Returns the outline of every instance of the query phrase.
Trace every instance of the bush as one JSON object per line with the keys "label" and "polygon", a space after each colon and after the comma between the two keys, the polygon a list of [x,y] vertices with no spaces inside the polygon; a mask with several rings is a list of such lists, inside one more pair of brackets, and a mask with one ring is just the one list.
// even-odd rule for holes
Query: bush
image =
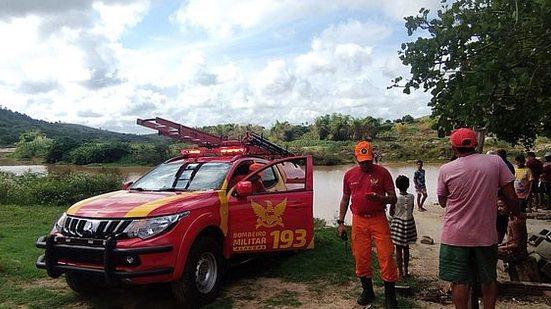
{"label": "bush", "polygon": [[69,155],[72,150],[81,145],[81,143],[74,139],[67,137],[61,137],[63,138],[54,139],[53,142],[46,155],[46,160],[44,160],[48,163],[54,163],[62,161],[63,162],[69,162]]}
{"label": "bush", "polygon": [[[147,144],[141,143],[137,144],[130,144],[130,152],[125,158],[126,161],[131,163],[143,165],[156,165],[170,158],[169,153],[169,145],[165,143],[166,144],[156,143],[149,143]],[[177,154],[173,155],[176,156]]]}
{"label": "bush", "polygon": [[94,174],[96,175],[77,173],[51,174],[47,175],[26,174],[18,176],[8,173],[0,173],[0,204],[9,204],[26,205],[30,204],[49,205],[69,205],[89,197],[116,190],[121,187],[122,179],[119,175],[115,174]]}
{"label": "bush", "polygon": [[127,143],[117,142],[107,142],[105,143],[90,143],[84,144],[72,150],[69,157],[71,162],[78,165],[84,165],[94,163],[107,163],[114,162],[129,154],[129,146]]}

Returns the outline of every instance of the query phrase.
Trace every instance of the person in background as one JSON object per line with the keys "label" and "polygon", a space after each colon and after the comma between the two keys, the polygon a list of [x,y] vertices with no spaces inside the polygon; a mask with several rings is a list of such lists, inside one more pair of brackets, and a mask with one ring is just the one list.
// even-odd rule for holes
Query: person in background
{"label": "person in background", "polygon": [[526,161],[524,155],[520,154],[515,159],[517,166],[515,170],[515,178],[514,185],[515,191],[519,201],[520,211],[525,213],[527,212],[531,212],[528,201],[531,190],[531,186],[533,181],[533,176],[531,170],[525,165]]}
{"label": "person in background", "polygon": [[[264,172],[260,172],[253,176],[251,178],[253,193],[259,193],[267,191],[263,183],[262,178],[264,176]],[[264,165],[259,163],[254,163],[249,166],[249,172],[252,173],[261,169],[265,166]]]}
{"label": "person in background", "polygon": [[541,206],[541,200],[539,180],[543,169],[543,165],[541,161],[537,159],[534,152],[528,152],[526,157],[527,161],[526,162],[526,166],[531,170],[533,177],[533,181],[531,186],[529,202],[530,203],[529,208],[537,211]]}
{"label": "person in background", "polygon": [[508,162],[506,150],[502,149],[498,149],[496,152],[497,155],[501,157],[513,175],[515,173],[515,169],[513,165],[509,160]]}
{"label": "person in background", "polygon": [[542,197],[545,201],[544,203],[542,200],[542,204],[545,204],[548,210],[551,206],[551,152],[547,152],[544,156],[545,161],[543,165],[542,173],[540,178],[542,191]]}
{"label": "person in background", "polygon": [[401,175],[396,178],[395,184],[399,191],[396,204],[391,204],[389,213],[392,217],[391,228],[391,237],[396,249],[396,258],[398,266],[399,276],[409,277],[408,269],[410,256],[409,245],[415,243],[417,239],[417,234],[415,221],[413,216],[414,200],[413,194],[408,193],[407,190],[409,187],[409,179],[405,176]]}
{"label": "person in background", "polygon": [[395,289],[395,283],[398,279],[398,271],[393,258],[394,247],[390,237],[390,231],[385,212],[386,205],[396,203],[397,199],[392,178],[388,170],[381,166],[373,163],[373,152],[372,147],[366,140],[357,144],[355,148],[355,157],[358,165],[345,172],[343,179],[343,194],[339,206],[338,228],[337,229],[340,238],[345,232],[344,220],[350,203],[350,207],[352,214],[352,252],[355,259],[355,275],[361,279],[362,291],[356,302],[360,305],[367,306],[375,297],[372,281],[371,259],[372,251],[371,244],[374,243],[376,248],[380,271],[380,275],[384,282],[385,294],[385,308],[397,308],[397,303]]}
{"label": "person in background", "polygon": [[415,188],[417,195],[417,205],[418,211],[426,211],[423,205],[428,196],[427,191],[425,180],[425,171],[423,168],[423,160],[416,160],[417,169],[414,174],[414,182]]}
{"label": "person in background", "polygon": [[526,216],[524,213],[507,211],[503,199],[498,199],[497,206],[500,212],[509,216],[509,222],[507,232],[507,238],[505,242],[501,242],[498,246],[498,257],[506,262],[513,262],[522,260],[528,256],[527,246],[528,242],[528,236],[526,224]]}
{"label": "person in background", "polygon": [[453,151],[458,158],[441,166],[437,182],[437,193],[439,204],[446,209],[443,225],[439,255],[439,278],[452,283],[452,298],[455,308],[468,308],[469,288],[476,276],[481,285],[484,308],[495,308],[497,293],[496,273],[497,255],[497,230],[489,227],[495,226],[497,212],[496,207],[498,189],[502,190],[506,203],[506,207],[514,207],[517,203],[515,192],[513,186],[514,177],[500,157],[491,155],[478,154],[475,149],[478,144],[475,132],[467,128],[461,128],[451,132],[450,143]]}
{"label": "person in background", "polygon": [[[508,217],[510,217],[506,214],[500,213],[498,210],[497,215],[496,223],[496,227],[498,234],[498,243],[501,243],[507,231],[508,221]],[[496,154],[500,157],[501,157],[513,175],[515,174],[515,169],[513,165],[508,160],[506,151],[503,149],[499,149],[494,153]],[[501,191],[500,194],[501,196]]]}

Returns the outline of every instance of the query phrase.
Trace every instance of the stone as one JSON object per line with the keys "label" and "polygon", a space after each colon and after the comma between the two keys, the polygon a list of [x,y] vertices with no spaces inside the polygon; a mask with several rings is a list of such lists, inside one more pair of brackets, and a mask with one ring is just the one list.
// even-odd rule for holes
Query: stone
{"label": "stone", "polygon": [[429,245],[433,245],[434,244],[434,240],[429,236],[423,236],[420,242],[420,243]]}

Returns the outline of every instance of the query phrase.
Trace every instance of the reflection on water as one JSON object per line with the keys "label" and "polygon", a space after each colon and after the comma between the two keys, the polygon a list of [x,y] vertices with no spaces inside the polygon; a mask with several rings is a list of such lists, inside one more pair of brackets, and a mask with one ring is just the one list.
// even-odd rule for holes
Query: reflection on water
{"label": "reflection on water", "polygon": [[0,165],[0,171],[12,173],[17,175],[21,175],[25,173],[43,174],[47,174],[48,171],[45,165],[22,165],[6,166]]}
{"label": "reflection on water", "polygon": [[[314,216],[325,220],[329,223],[334,223],[338,214],[338,208],[342,193],[342,179],[345,171],[353,165],[345,166],[316,166],[314,170]],[[15,165],[13,166],[0,166],[0,171],[5,171],[17,174],[22,174],[26,172],[43,173],[83,172],[90,173],[116,173],[122,176],[125,181],[134,181],[152,167],[136,166],[114,167],[94,167],[71,165]],[[415,163],[384,163],[383,165],[388,168],[394,180],[399,175],[404,175],[410,178],[410,187],[409,192],[415,194],[413,184],[413,175],[416,169]],[[426,204],[430,205],[437,201],[436,194],[436,181],[440,164],[425,164],[427,189],[428,193]],[[350,215],[347,215],[347,220],[350,220]]]}

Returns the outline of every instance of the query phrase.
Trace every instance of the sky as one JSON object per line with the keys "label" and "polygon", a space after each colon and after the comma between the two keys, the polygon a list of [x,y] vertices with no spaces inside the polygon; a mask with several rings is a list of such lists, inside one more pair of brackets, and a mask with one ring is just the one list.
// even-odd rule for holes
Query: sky
{"label": "sky", "polygon": [[361,118],[368,116],[393,120],[409,114],[416,118],[430,114],[429,95],[420,90],[406,96],[400,89],[386,89],[397,76],[409,77],[409,68],[401,64],[398,55],[401,43],[415,40],[418,34],[408,38],[403,17],[416,14],[423,7],[435,12],[440,6],[440,0],[192,0],[185,1],[165,0],[0,0],[0,37],[4,43],[0,49],[0,106],[44,121],[72,123],[124,133],[151,133],[149,129],[136,125],[136,118],[161,117],[193,127],[230,123],[263,125],[268,128],[277,121],[298,124],[313,123],[318,116],[335,113]]}

